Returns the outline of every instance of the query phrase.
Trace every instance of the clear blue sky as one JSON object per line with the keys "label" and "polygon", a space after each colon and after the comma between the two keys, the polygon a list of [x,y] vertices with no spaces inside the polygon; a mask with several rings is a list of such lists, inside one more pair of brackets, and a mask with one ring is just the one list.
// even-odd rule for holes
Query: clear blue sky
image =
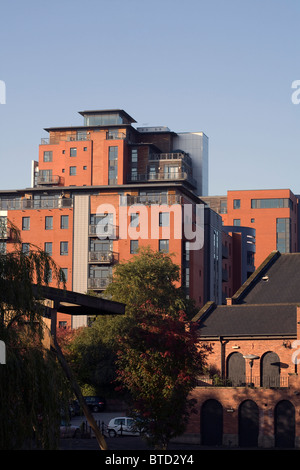
{"label": "clear blue sky", "polygon": [[0,156],[1,162],[0,189],[18,189],[30,186],[30,160],[38,158],[38,147],[45,127],[82,124],[82,118],[77,112],[86,109],[120,108],[127,111],[141,125],[165,125],[175,132],[202,131],[209,136],[209,195],[225,194],[229,189],[253,189],[290,188],[295,194],[300,193],[300,106],[292,103],[292,81],[300,79],[299,51],[300,47],[300,2],[296,0],[105,0],[50,0],[13,0],[0,2],[0,79],[6,83],[6,105],[0,105]]}

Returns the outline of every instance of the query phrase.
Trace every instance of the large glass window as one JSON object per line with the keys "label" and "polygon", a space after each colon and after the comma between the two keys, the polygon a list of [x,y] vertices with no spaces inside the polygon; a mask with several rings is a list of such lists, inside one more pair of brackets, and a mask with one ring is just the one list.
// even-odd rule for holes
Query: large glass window
{"label": "large glass window", "polygon": [[112,185],[117,184],[118,170],[118,147],[116,146],[110,146],[109,149],[109,179],[108,183]]}
{"label": "large glass window", "polygon": [[291,240],[291,230],[290,228],[291,222],[289,218],[280,218],[276,219],[276,248],[279,252],[284,253],[288,253],[290,252]]}
{"label": "large glass window", "polygon": [[268,199],[252,199],[251,202],[251,208],[255,209],[262,208],[260,209],[267,208],[288,208],[293,209],[293,203],[290,199],[286,198],[270,198]]}
{"label": "large glass window", "polygon": [[69,168],[69,172],[70,176],[75,176],[76,174],[76,166],[72,166]]}
{"label": "large glass window", "polygon": [[70,148],[70,157],[76,157],[77,155],[77,148],[73,147],[74,148]]}

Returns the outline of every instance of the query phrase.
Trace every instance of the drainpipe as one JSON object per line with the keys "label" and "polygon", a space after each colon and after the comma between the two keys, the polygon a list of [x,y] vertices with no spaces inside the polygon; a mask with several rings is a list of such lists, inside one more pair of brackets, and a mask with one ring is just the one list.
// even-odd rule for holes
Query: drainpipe
{"label": "drainpipe", "polygon": [[221,356],[220,360],[221,362],[220,366],[221,374],[221,378],[224,380],[226,377],[226,356],[225,349],[226,345],[228,342],[228,340],[224,340],[222,336],[219,337],[221,348]]}

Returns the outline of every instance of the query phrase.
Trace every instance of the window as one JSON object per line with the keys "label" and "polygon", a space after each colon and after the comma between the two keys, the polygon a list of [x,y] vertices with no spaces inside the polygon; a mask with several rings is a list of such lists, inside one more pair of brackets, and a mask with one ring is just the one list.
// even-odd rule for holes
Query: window
{"label": "window", "polygon": [[6,245],[6,242],[0,242],[0,254],[6,254],[6,247],[7,249]]}
{"label": "window", "polygon": [[52,162],[53,154],[52,156],[52,151],[44,151],[43,157],[43,161],[46,162]]}
{"label": "window", "polygon": [[66,283],[68,280],[68,268],[61,268],[60,271],[60,278],[61,282],[65,281]]}
{"label": "window", "polygon": [[255,209],[274,208],[288,208],[293,209],[293,203],[290,199],[286,198],[271,198],[269,199],[252,199],[251,202],[251,208]]}
{"label": "window", "polygon": [[291,222],[289,218],[278,218],[276,221],[276,248],[279,252],[284,253],[288,253],[290,252],[291,242],[291,227],[290,229]]}
{"label": "window", "polygon": [[60,255],[65,256],[69,255],[68,254],[68,242],[65,241],[60,243]]}
{"label": "window", "polygon": [[83,150],[86,151],[87,151],[87,147],[84,147]]}
{"label": "window", "polygon": [[138,159],[138,150],[136,149],[132,149],[131,156],[131,162],[133,163],[137,163]]}
{"label": "window", "polygon": [[45,219],[45,230],[52,230],[53,228],[53,216],[46,216]]}
{"label": "window", "polygon": [[233,225],[236,226],[240,226],[240,219],[234,219],[233,221]]}
{"label": "window", "polygon": [[76,157],[77,155],[77,148],[70,148],[70,157]]}
{"label": "window", "polygon": [[167,212],[161,212],[163,213],[159,213],[159,226],[162,227],[168,227],[169,225],[169,213]]}
{"label": "window", "polygon": [[52,269],[49,269],[49,271],[45,273],[44,283],[45,282],[47,284],[52,282]]}
{"label": "window", "polygon": [[22,253],[26,255],[29,254],[30,250],[30,246],[29,243],[22,243]]}
{"label": "window", "polygon": [[68,229],[69,227],[69,216],[67,215],[62,215],[61,217],[61,221],[60,228],[63,229]]}
{"label": "window", "polygon": [[130,226],[133,227],[138,227],[139,223],[139,213],[135,213],[130,215]]}
{"label": "window", "polygon": [[159,240],[159,250],[160,252],[164,252],[168,253],[169,251],[169,240]]}
{"label": "window", "polygon": [[71,166],[69,169],[69,175],[71,176],[75,176],[76,174],[76,166]]}
{"label": "window", "polygon": [[30,230],[30,217],[22,217],[22,230]]}
{"label": "window", "polygon": [[110,146],[109,149],[109,179],[108,183],[112,185],[117,184],[118,168],[118,147],[116,146]]}
{"label": "window", "polygon": [[251,223],[255,223],[255,219],[253,218],[251,218]]}
{"label": "window", "polygon": [[87,170],[87,166],[83,166],[83,170]]}
{"label": "window", "polygon": [[44,247],[44,251],[50,256],[52,256],[52,242],[45,242]]}
{"label": "window", "polygon": [[240,199],[234,199],[233,202],[233,208],[236,209],[240,209]]}
{"label": "window", "polygon": [[138,251],[138,240],[131,240],[130,243],[130,253],[132,254],[136,254]]}

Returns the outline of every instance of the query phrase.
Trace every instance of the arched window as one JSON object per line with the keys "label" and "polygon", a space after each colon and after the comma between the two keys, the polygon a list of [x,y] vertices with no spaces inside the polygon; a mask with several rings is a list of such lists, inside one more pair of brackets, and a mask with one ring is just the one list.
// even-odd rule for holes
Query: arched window
{"label": "arched window", "polygon": [[232,386],[241,386],[245,385],[245,360],[242,354],[238,352],[233,352],[227,359],[227,379],[231,381]]}
{"label": "arched window", "polygon": [[280,387],[280,360],[278,355],[274,352],[271,351],[264,354],[261,360],[261,386],[267,388]]}

